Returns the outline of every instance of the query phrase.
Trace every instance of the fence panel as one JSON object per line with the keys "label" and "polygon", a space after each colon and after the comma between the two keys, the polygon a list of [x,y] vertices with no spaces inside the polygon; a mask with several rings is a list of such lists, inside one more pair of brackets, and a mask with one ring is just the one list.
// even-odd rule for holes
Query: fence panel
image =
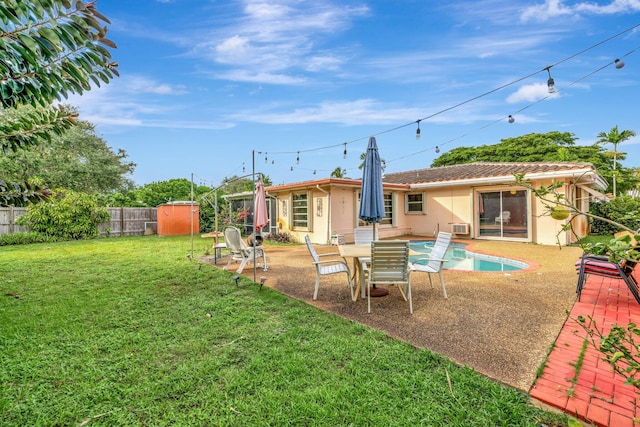
{"label": "fence panel", "polygon": [[18,232],[24,232],[28,231],[28,227],[22,227],[15,224],[15,220],[26,212],[26,208],[22,207],[9,207],[5,208],[0,208],[0,234],[12,234]]}
{"label": "fence panel", "polygon": [[[109,207],[107,209],[110,215],[110,221],[100,224],[98,228],[102,237],[113,237],[139,235],[144,235],[148,224],[152,225],[156,223],[157,219],[157,208],[131,208]],[[18,232],[30,231],[27,227],[22,227],[15,224],[16,218],[26,212],[26,208],[8,207],[0,207],[0,234],[12,234]],[[153,229],[157,230],[154,225]]]}

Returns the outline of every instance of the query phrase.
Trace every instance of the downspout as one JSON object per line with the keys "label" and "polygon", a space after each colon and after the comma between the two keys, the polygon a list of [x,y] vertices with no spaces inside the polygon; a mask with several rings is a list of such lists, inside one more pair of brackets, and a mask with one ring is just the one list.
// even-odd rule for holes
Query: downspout
{"label": "downspout", "polygon": [[331,201],[330,192],[326,191],[321,188],[319,184],[316,184],[316,188],[320,191],[327,195],[327,238],[326,240],[327,244],[330,244],[331,228]]}

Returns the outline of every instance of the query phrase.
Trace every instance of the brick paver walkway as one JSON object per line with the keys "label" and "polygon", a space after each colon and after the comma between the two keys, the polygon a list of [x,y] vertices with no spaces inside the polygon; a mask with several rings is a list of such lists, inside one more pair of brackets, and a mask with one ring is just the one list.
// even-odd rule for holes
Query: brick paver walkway
{"label": "brick paver walkway", "polygon": [[[624,384],[624,377],[613,373],[611,366],[602,360],[603,355],[589,345],[584,347],[586,332],[573,321],[579,316],[592,316],[599,328],[607,333],[613,324],[626,327],[631,321],[640,325],[640,306],[635,300],[623,281],[590,276],[582,292],[581,300],[576,302],[556,341],[554,348],[551,352],[542,375],[537,379],[530,391],[530,396],[544,403],[560,409],[582,420],[600,426],[625,427],[640,426],[634,419],[640,418],[639,395],[635,387]],[[576,375],[580,355],[584,353],[581,367]],[[636,270],[635,277],[640,277],[640,273]]]}

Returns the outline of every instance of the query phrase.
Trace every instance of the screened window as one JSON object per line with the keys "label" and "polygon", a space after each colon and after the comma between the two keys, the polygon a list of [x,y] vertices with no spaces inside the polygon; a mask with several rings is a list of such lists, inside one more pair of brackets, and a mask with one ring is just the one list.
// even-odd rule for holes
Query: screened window
{"label": "screened window", "polygon": [[393,198],[391,193],[387,193],[389,194],[384,194],[384,200],[385,218],[382,219],[380,223],[383,224],[387,224],[391,225],[393,222]]}
{"label": "screened window", "polygon": [[300,193],[292,195],[292,224],[294,228],[303,228],[308,229],[309,225],[309,206],[308,202],[309,198],[307,193]]}
{"label": "screened window", "polygon": [[406,197],[406,209],[407,213],[422,213],[424,210],[424,202],[423,193],[417,194],[408,194]]}

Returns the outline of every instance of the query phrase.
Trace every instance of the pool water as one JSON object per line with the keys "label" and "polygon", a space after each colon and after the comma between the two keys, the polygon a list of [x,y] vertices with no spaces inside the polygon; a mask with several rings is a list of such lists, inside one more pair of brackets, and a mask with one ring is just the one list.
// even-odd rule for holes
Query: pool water
{"label": "pool water", "polygon": [[[474,253],[466,250],[466,244],[458,243],[451,243],[445,256],[446,261],[443,267],[447,269],[487,272],[512,271],[522,270],[528,268],[528,264],[518,261],[500,257]],[[411,257],[410,255],[410,262],[414,262],[419,258],[430,253],[434,244],[434,241],[414,241],[410,243]],[[425,264],[424,260],[417,263]],[[416,252],[425,255],[415,255]]]}

